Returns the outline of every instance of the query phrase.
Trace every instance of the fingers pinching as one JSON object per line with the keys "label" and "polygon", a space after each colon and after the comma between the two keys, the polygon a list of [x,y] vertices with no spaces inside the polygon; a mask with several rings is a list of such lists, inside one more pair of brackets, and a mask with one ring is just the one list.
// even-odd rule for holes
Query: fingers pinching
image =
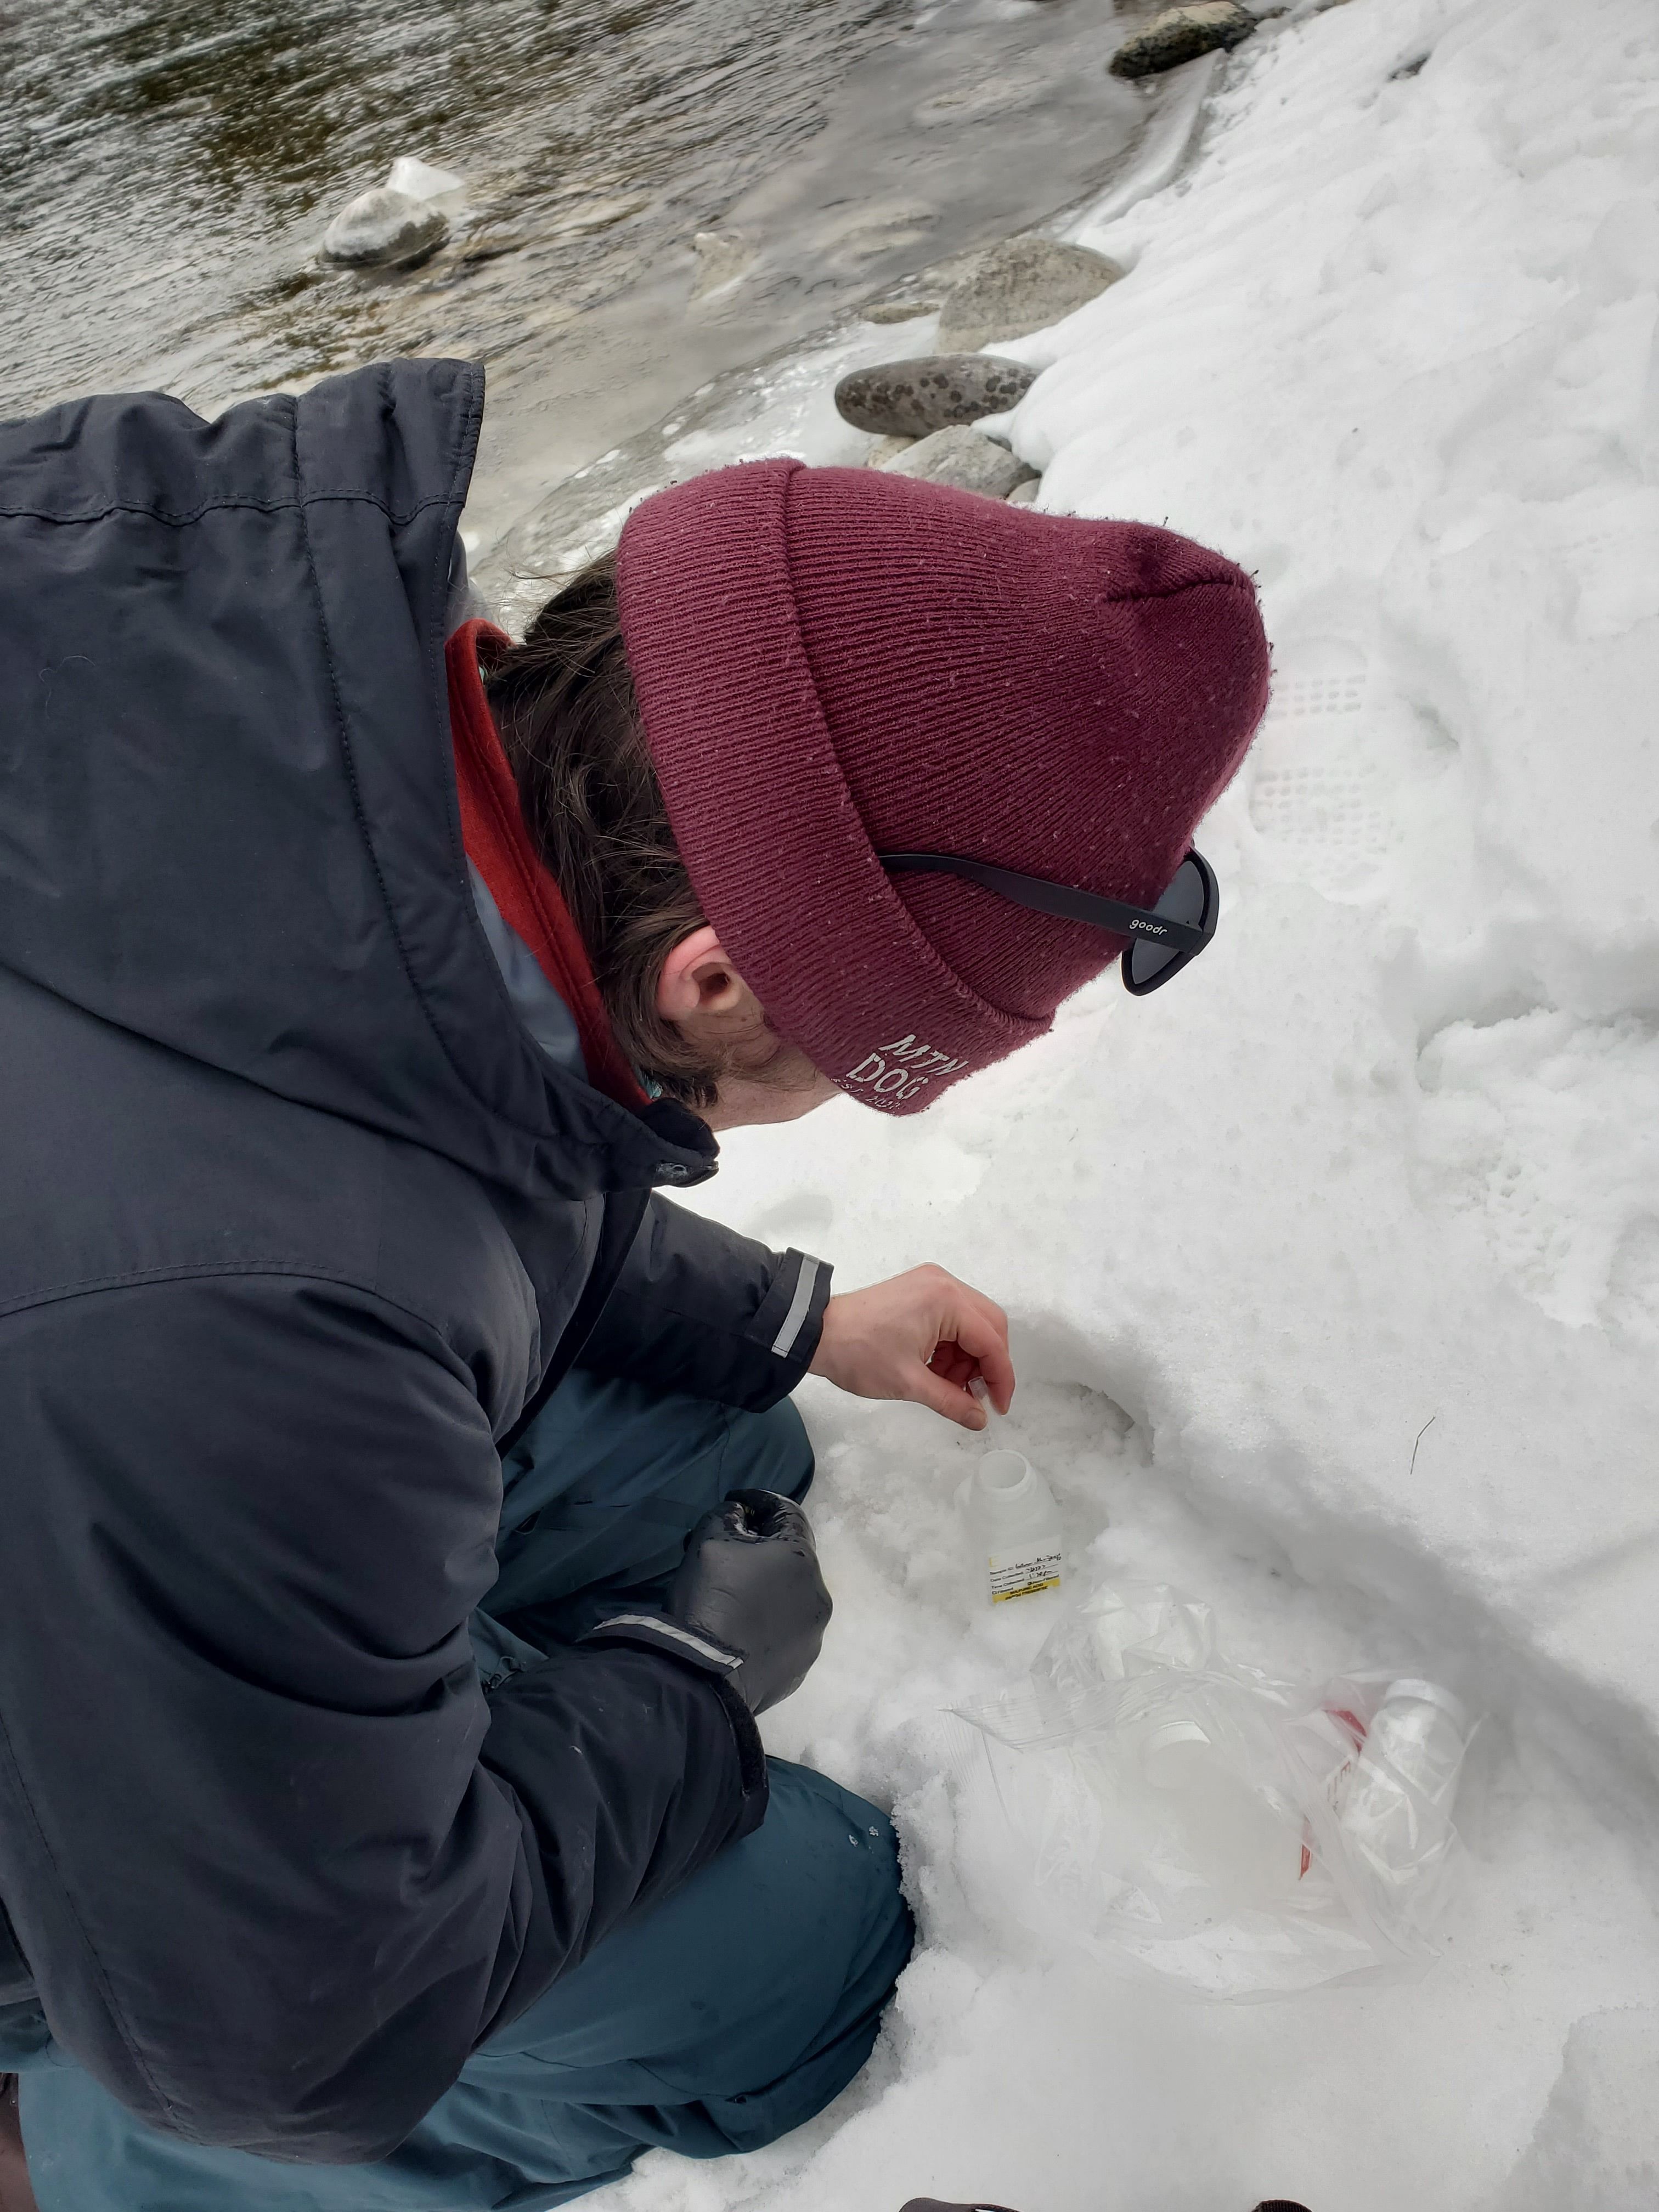
{"label": "fingers pinching", "polygon": [[966,1383],[951,1381],[925,1366],[919,1370],[918,1386],[907,1395],[965,1429],[976,1431],[986,1425],[986,1415],[966,1387]]}
{"label": "fingers pinching", "polygon": [[975,1361],[998,1412],[1006,1413],[1015,1389],[1015,1373],[1008,1350],[1006,1318],[1000,1310],[984,1301],[989,1314],[964,1311],[956,1334],[957,1344]]}

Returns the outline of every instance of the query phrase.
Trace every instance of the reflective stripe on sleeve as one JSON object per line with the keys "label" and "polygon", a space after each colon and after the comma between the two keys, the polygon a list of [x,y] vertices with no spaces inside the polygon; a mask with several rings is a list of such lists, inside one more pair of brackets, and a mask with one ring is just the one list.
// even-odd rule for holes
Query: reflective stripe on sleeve
{"label": "reflective stripe on sleeve", "polygon": [[793,1297],[783,1323],[771,1347],[775,1354],[787,1358],[793,1351],[809,1312],[820,1263],[811,1256],[803,1256]]}
{"label": "reflective stripe on sleeve", "polygon": [[683,1625],[657,1614],[623,1613],[608,1618],[586,1632],[584,1641],[621,1631],[646,1634],[652,1639],[680,1648],[725,1672],[734,1672],[743,1662],[743,1655],[719,1644]]}

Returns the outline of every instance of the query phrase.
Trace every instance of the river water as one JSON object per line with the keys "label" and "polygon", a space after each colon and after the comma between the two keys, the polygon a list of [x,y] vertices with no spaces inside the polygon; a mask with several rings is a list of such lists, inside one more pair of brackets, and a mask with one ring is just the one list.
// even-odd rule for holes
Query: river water
{"label": "river water", "polygon": [[[679,395],[790,344],[933,262],[1039,220],[1103,183],[1144,124],[1150,96],[1106,75],[1119,31],[1111,0],[0,0],[0,414],[10,416],[98,390],[166,387],[203,411],[392,353],[457,353],[488,362],[492,397],[471,517],[487,537],[563,476],[661,415]],[[459,172],[467,192],[450,245],[419,270],[350,274],[323,263],[317,245],[331,214],[407,152]],[[692,244],[700,232],[723,239],[718,265]]]}

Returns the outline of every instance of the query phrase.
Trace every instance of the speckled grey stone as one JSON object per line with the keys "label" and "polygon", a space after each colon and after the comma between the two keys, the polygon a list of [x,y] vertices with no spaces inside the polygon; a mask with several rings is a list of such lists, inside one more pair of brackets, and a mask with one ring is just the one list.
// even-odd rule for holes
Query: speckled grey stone
{"label": "speckled grey stone", "polygon": [[1001,445],[962,425],[951,425],[924,437],[885,465],[888,472],[909,476],[1002,500],[1019,483],[1034,477],[1036,473]]}
{"label": "speckled grey stone", "polygon": [[1030,505],[1035,501],[1040,489],[1040,478],[1035,475],[1017,484],[1006,495],[1006,504]]}
{"label": "speckled grey stone", "polygon": [[1016,404],[1036,380],[1037,372],[1028,366],[994,356],[969,353],[924,356],[858,370],[842,378],[835,389],[836,405],[843,418],[857,428],[881,435],[921,437],[952,424],[969,423],[985,415],[999,413]]}
{"label": "speckled grey stone", "polygon": [[1093,299],[1125,273],[1115,263],[1086,248],[1037,237],[1022,236],[1004,240],[985,252],[944,300],[936,343],[940,354],[974,351],[988,343],[1024,335],[1044,328]]}
{"label": "speckled grey stone", "polygon": [[331,223],[323,239],[324,252],[333,260],[351,266],[408,267],[426,258],[444,243],[449,234],[448,219],[441,210],[386,185],[363,192],[347,204]]}
{"label": "speckled grey stone", "polygon": [[1153,17],[1120,47],[1109,65],[1111,73],[1122,78],[1136,78],[1168,70],[1219,48],[1231,48],[1250,35],[1257,25],[1255,16],[1234,0],[1190,0],[1190,3],[1170,8]]}

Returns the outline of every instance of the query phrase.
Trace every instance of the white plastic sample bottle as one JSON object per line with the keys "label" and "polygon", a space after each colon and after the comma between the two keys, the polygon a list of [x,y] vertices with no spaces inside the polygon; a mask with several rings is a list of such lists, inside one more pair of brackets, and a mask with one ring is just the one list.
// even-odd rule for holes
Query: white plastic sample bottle
{"label": "white plastic sample bottle", "polygon": [[1299,1870],[1299,1839],[1263,1796],[1239,1777],[1206,1727],[1192,1717],[1176,1717],[1152,1722],[1141,1742],[1141,1775],[1180,1822],[1190,1863],[1220,1895],[1227,1909],[1269,1909],[1293,1894]]}
{"label": "white plastic sample bottle", "polygon": [[1060,1510],[1048,1484],[1019,1453],[1004,1449],[985,1453],[957,1494],[975,1570],[985,1577],[985,1593],[993,1604],[1057,1587],[1062,1576],[1063,1538]]}
{"label": "white plastic sample bottle", "polygon": [[1407,1678],[1392,1682],[1373,1717],[1346,1790],[1340,1811],[1340,1825],[1357,1857],[1374,1879],[1392,1890],[1413,1884],[1444,1848],[1469,1732],[1468,1711],[1453,1692],[1426,1680]]}

